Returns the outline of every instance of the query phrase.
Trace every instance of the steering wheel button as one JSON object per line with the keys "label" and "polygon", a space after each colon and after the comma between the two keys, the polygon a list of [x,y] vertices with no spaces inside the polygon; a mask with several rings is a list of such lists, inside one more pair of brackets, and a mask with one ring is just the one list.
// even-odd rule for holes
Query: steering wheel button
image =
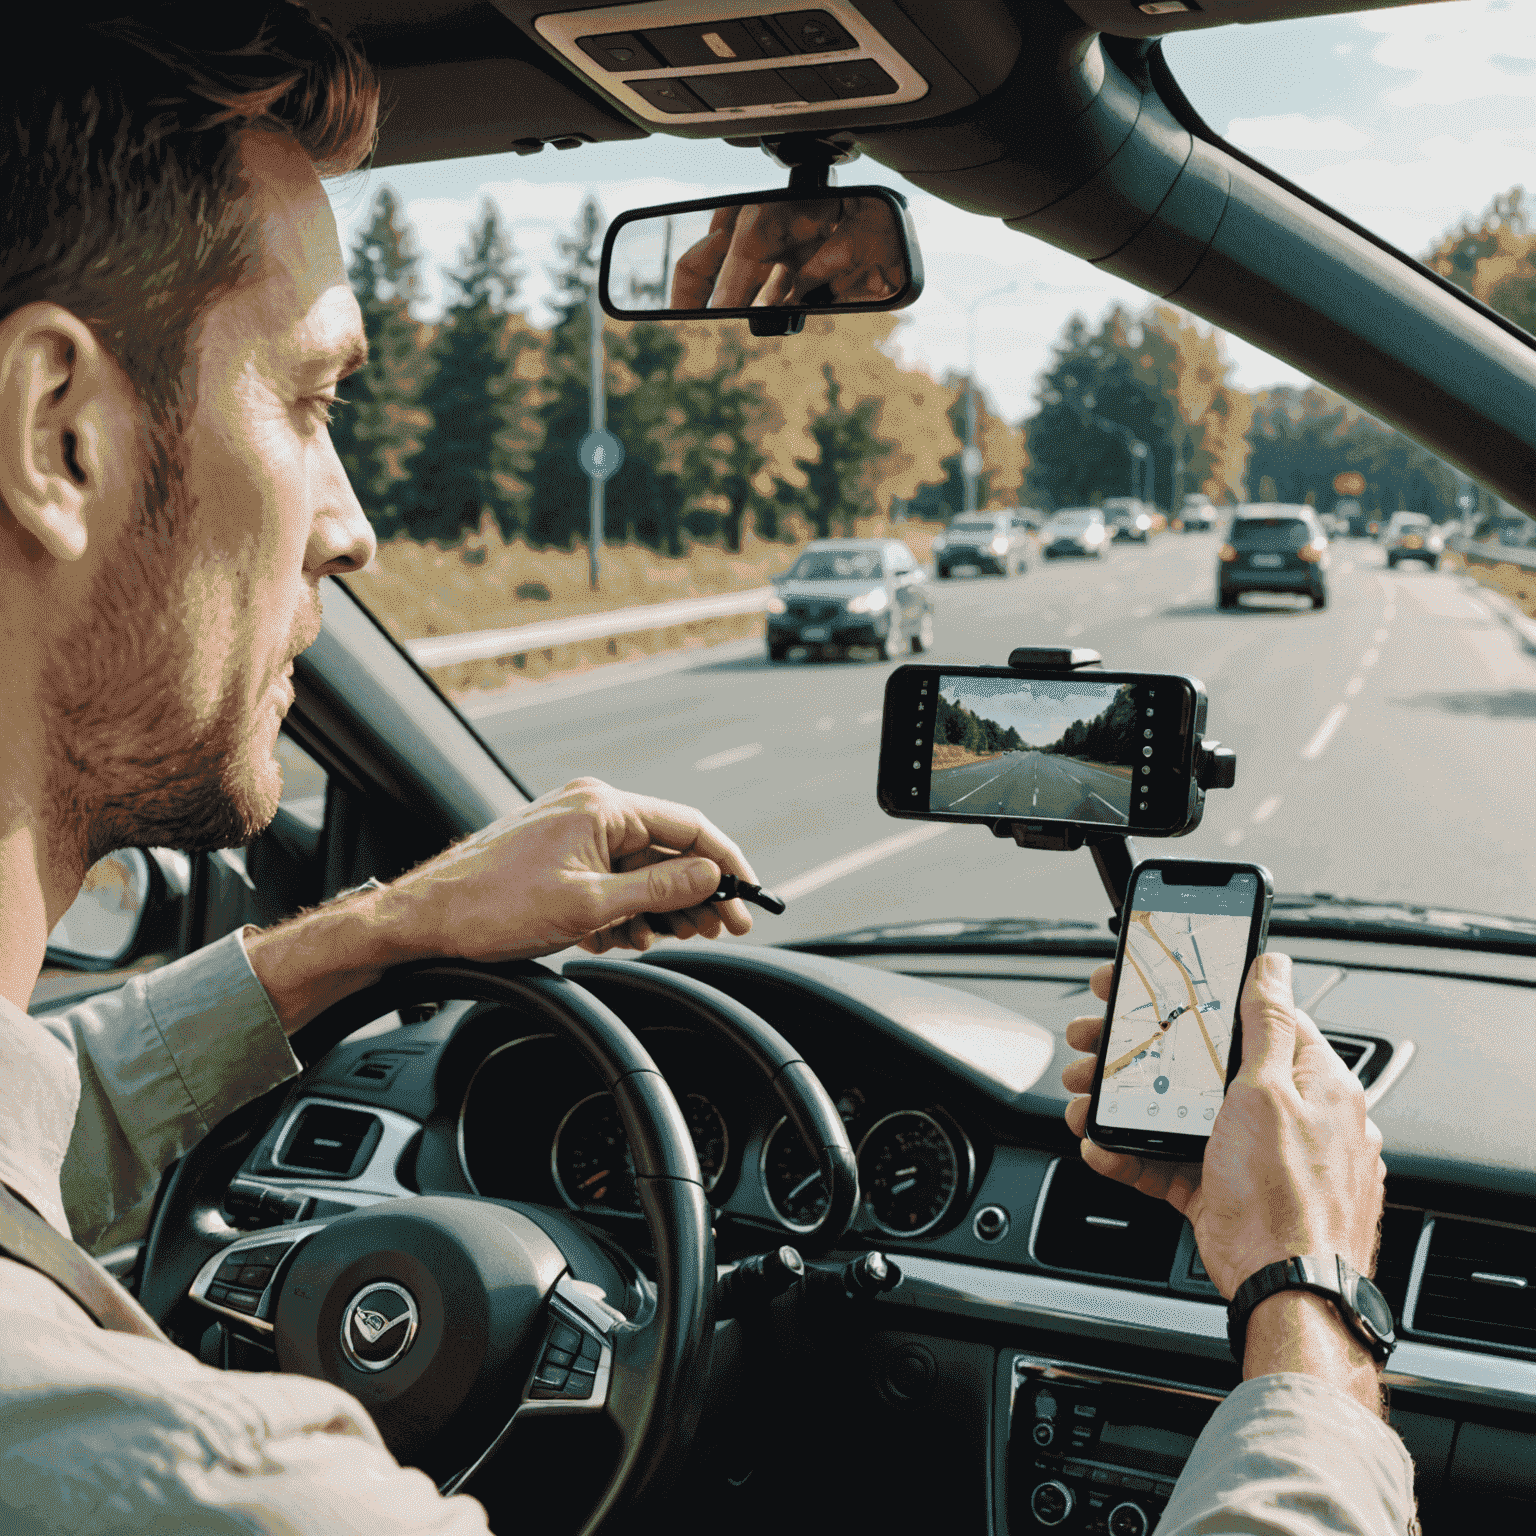
{"label": "steering wheel button", "polygon": [[565,1386],[563,1395],[568,1398],[586,1399],[592,1396],[595,1380],[595,1375],[576,1370],[572,1370]]}
{"label": "steering wheel button", "polygon": [[583,1336],[577,1329],[562,1323],[557,1323],[550,1331],[548,1342],[551,1348],[567,1351],[577,1351],[582,1345]]}
{"label": "steering wheel button", "polygon": [[269,1267],[247,1263],[240,1271],[234,1282],[243,1287],[257,1291],[264,1291],[274,1271]]}
{"label": "steering wheel button", "polygon": [[565,1387],[568,1376],[566,1367],[544,1364],[539,1369],[534,1381],[535,1387],[548,1387],[558,1392]]}
{"label": "steering wheel button", "polygon": [[229,1294],[228,1287],[216,1283],[209,1286],[205,1296],[207,1300],[221,1304],[225,1302]]}
{"label": "steering wheel button", "polygon": [[583,1336],[580,1348],[580,1360],[590,1362],[590,1366],[594,1369],[601,1358],[601,1345],[597,1339],[590,1336]]}
{"label": "steering wheel button", "polygon": [[575,1362],[576,1356],[570,1351],[551,1347],[544,1352],[543,1365],[549,1368],[568,1368]]}
{"label": "steering wheel button", "polygon": [[222,1303],[233,1310],[252,1314],[256,1312],[260,1299],[259,1293],[243,1289],[229,1289]]}

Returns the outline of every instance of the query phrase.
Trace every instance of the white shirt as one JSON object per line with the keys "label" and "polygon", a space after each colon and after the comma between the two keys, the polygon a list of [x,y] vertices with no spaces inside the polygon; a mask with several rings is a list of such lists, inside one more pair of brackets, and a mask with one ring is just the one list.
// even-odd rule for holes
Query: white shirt
{"label": "white shirt", "polygon": [[[28,1267],[0,1257],[0,1531],[6,1536],[227,1536],[464,1536],[489,1530],[482,1505],[464,1494],[444,1500],[424,1473],[399,1467],[361,1403],[337,1387],[301,1376],[217,1371],[172,1345],[102,1330],[55,1283]],[[298,1073],[299,1065],[236,934],[54,1018],[34,1019],[0,998],[0,1176],[62,1232],[95,1249],[154,1189],[160,1173],[229,1112]],[[1203,1432],[1179,1481],[1156,1536],[1221,1536],[1262,1531],[1268,1536],[1403,1536],[1413,1528],[1412,1463],[1398,1435],[1346,1394],[1317,1378],[1288,1372],[1247,1381],[1230,1394]]]}

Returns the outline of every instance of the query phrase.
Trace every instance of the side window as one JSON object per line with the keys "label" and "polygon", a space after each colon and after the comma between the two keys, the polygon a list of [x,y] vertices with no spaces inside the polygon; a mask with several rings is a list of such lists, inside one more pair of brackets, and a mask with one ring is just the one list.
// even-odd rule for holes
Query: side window
{"label": "side window", "polygon": [[326,771],[285,733],[278,737],[277,757],[283,776],[282,808],[318,831],[323,826],[327,779]]}

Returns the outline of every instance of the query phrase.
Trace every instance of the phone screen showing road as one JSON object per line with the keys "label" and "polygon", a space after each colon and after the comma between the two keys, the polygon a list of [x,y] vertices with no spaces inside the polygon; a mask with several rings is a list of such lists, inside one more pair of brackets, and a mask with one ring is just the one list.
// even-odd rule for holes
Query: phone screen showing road
{"label": "phone screen showing road", "polygon": [[1153,718],[1132,684],[1069,679],[1036,680],[940,674],[935,718],[929,797],[929,811],[1084,821],[1124,827],[1131,821],[1133,783],[1152,754]]}
{"label": "phone screen showing road", "polygon": [[1208,1137],[1222,1101],[1254,909],[1259,898],[1257,877],[1237,872],[1225,886],[1165,885],[1159,870],[1147,870],[1138,877],[1126,932],[1125,956],[1116,993],[1096,1118],[1103,1125]]}

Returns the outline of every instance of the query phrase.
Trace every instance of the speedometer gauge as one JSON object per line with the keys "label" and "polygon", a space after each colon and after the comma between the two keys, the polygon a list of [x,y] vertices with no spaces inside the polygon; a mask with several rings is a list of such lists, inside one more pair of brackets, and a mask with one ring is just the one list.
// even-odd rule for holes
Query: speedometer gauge
{"label": "speedometer gauge", "polygon": [[861,1144],[858,1155],[859,1178],[869,1216],[878,1229],[895,1236],[915,1236],[929,1231],[945,1218],[971,1175],[971,1153],[962,1136],[959,1144],[933,1115],[909,1109],[888,1115],[873,1125]]}
{"label": "speedometer gauge", "polygon": [[576,1103],[557,1127],[552,1149],[552,1171],[559,1193],[573,1209],[591,1208],[638,1213],[640,1209],[632,1160],[615,1101],[608,1092],[598,1092]]}
{"label": "speedometer gauge", "polygon": [[[573,1209],[591,1208],[632,1213],[640,1211],[633,1164],[617,1107],[612,1095],[602,1091],[579,1101],[565,1116],[556,1131],[551,1152],[552,1173],[559,1193]],[[729,1153],[729,1138],[725,1119],[711,1100],[701,1093],[687,1093],[680,1101],[699,1162],[706,1192],[712,1191],[723,1173]]]}
{"label": "speedometer gauge", "polygon": [[825,1215],[829,1202],[829,1195],[818,1157],[807,1146],[797,1129],[782,1118],[767,1137],[762,1155],[761,1172],[765,1194],[774,1212],[787,1228],[799,1232],[811,1232]]}

